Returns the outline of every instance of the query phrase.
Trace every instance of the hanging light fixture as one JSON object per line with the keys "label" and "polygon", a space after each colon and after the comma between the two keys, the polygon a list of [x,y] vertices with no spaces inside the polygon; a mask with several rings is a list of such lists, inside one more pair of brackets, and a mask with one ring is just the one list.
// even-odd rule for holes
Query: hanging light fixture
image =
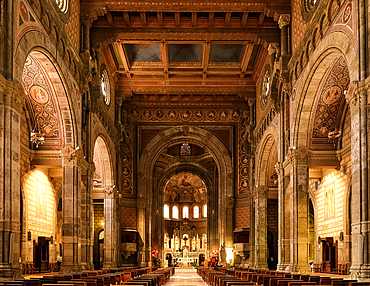
{"label": "hanging light fixture", "polygon": [[35,147],[37,148],[44,143],[45,139],[44,135],[41,131],[39,127],[39,124],[37,119],[35,127],[31,132],[30,135],[30,141],[37,146]]}
{"label": "hanging light fixture", "polygon": [[[328,139],[330,143],[331,141],[334,145],[334,147],[335,147],[337,139],[341,138],[342,132],[339,128],[339,131],[335,125],[335,129],[334,130],[329,132],[328,135]],[[334,116],[334,123],[336,126],[335,121],[336,118]]]}

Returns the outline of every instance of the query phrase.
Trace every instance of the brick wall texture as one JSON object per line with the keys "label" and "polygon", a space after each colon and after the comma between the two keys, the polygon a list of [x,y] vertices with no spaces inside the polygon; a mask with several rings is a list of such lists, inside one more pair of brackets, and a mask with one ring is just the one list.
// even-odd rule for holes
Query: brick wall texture
{"label": "brick wall texture", "polygon": [[121,227],[124,228],[137,229],[137,219],[136,208],[128,207],[121,207]]}
{"label": "brick wall texture", "polygon": [[235,227],[238,228],[249,228],[250,226],[250,207],[237,207],[235,210]]}

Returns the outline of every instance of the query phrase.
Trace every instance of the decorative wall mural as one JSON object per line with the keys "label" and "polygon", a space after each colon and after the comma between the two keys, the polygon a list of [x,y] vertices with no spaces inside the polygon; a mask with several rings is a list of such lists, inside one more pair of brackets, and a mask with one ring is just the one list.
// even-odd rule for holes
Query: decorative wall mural
{"label": "decorative wall mural", "polygon": [[335,216],[334,215],[335,205],[335,200],[334,193],[333,189],[329,189],[325,190],[325,211],[324,213],[326,218]]}
{"label": "decorative wall mural", "polygon": [[311,144],[321,144],[328,145],[328,133],[336,129],[340,130],[340,123],[345,104],[345,94],[348,89],[349,83],[350,81],[348,68],[344,58],[341,57],[334,61],[325,77],[317,100],[311,127],[312,131]]}
{"label": "decorative wall mural", "polygon": [[53,146],[54,147],[61,148],[62,144],[61,132],[61,120],[58,103],[55,94],[53,86],[49,77],[39,61],[30,54],[27,58],[24,66],[22,78],[22,84],[26,95],[26,103],[29,111],[31,122],[33,129],[38,123],[41,132],[45,134],[45,142],[42,148]]}
{"label": "decorative wall mural", "polygon": [[181,173],[174,175],[167,183],[165,187],[164,200],[166,202],[172,203],[175,202],[195,202],[199,203],[207,201],[207,190],[205,185],[203,181],[200,177],[196,175],[191,173],[181,172]]}
{"label": "decorative wall mural", "polygon": [[94,152],[94,156],[93,161],[95,165],[95,170],[93,178],[94,183],[94,187],[103,187],[104,183],[103,181],[104,175],[103,177],[104,172],[103,167],[103,160],[101,150],[99,146],[98,142],[95,143]]}

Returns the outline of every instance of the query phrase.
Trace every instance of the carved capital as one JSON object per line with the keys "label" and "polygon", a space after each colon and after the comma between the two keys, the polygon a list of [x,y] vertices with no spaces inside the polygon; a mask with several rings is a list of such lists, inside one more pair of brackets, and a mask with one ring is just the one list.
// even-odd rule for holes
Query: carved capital
{"label": "carved capital", "polygon": [[228,207],[232,207],[234,206],[234,202],[235,200],[233,196],[232,195],[228,195],[225,200],[226,202],[226,206]]}
{"label": "carved capital", "polygon": [[84,160],[84,155],[82,150],[78,147],[75,149],[69,146],[67,146],[60,151],[62,159],[62,164],[65,165],[73,165],[78,166],[81,161]]}
{"label": "carved capital", "polygon": [[301,146],[297,148],[293,147],[291,149],[291,153],[293,158],[302,159],[308,159],[312,154],[311,150],[307,147],[305,146]]}
{"label": "carved capital", "polygon": [[92,26],[93,20],[94,20],[92,16],[88,15],[84,14],[86,15],[81,15],[80,20],[81,18],[81,22],[85,27],[86,28],[91,28]]}
{"label": "carved capital", "polygon": [[[121,97],[116,97],[115,100],[116,105],[121,106],[122,106],[123,100]],[[127,117],[127,114],[126,115]]]}
{"label": "carved capital", "polygon": [[291,16],[290,14],[281,14],[278,21],[279,28],[282,29],[284,27],[289,25],[290,24]]}
{"label": "carved capital", "polygon": [[146,199],[143,195],[139,195],[137,199],[137,206],[140,208],[145,208],[146,204]]}
{"label": "carved capital", "polygon": [[253,98],[249,98],[248,100],[248,104],[251,108],[255,103],[255,99]]}
{"label": "carved capital", "polygon": [[268,54],[271,55],[275,53],[279,53],[278,52],[280,48],[279,49],[279,44],[277,43],[270,43],[268,47]]}

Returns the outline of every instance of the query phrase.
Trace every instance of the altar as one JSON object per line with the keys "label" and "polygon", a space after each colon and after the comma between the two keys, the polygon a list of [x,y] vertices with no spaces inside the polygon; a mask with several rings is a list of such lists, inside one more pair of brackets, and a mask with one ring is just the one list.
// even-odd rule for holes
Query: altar
{"label": "altar", "polygon": [[190,264],[194,262],[194,258],[192,257],[181,257],[177,259],[177,260],[179,267],[186,267],[190,266],[192,265]]}

